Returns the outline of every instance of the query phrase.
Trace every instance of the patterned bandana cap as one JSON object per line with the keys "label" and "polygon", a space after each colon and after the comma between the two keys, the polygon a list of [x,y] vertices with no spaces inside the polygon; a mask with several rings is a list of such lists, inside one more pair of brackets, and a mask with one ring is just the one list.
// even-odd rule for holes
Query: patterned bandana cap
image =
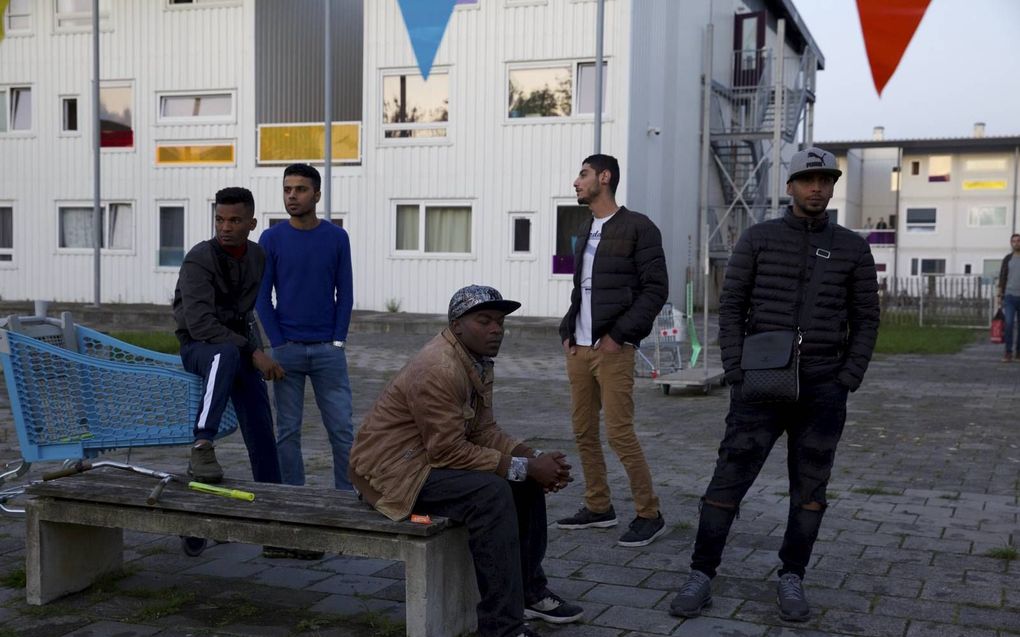
{"label": "patterned bandana cap", "polygon": [[448,319],[452,320],[460,318],[466,314],[484,309],[495,309],[506,314],[512,313],[522,305],[518,302],[504,299],[496,289],[488,286],[478,285],[471,285],[462,288],[455,293],[450,301],[448,312]]}
{"label": "patterned bandana cap", "polygon": [[838,164],[834,154],[817,147],[811,147],[794,154],[790,163],[787,183],[801,175],[811,173],[823,173],[831,175],[837,179],[842,175],[842,171],[838,169]]}

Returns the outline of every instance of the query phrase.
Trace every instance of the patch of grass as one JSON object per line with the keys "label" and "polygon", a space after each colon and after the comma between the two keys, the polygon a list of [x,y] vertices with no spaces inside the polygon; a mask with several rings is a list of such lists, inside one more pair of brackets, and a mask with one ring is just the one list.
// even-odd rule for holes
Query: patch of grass
{"label": "patch of grass", "polygon": [[405,623],[395,621],[377,612],[370,611],[368,612],[360,613],[352,618],[351,622],[370,629],[373,637],[402,637],[405,633]]}
{"label": "patch of grass", "polygon": [[945,327],[920,327],[913,325],[884,324],[880,326],[875,352],[885,354],[952,354],[960,352],[963,348],[975,342],[981,332],[977,330]]}
{"label": "patch of grass", "polygon": [[394,298],[390,298],[386,300],[385,305],[387,312],[396,313],[400,311],[401,303],[399,299]]}
{"label": "patch of grass", "polygon": [[225,626],[237,623],[245,619],[255,617],[262,613],[265,609],[245,599],[235,596],[231,596],[230,603],[220,609],[217,621],[218,625]]}
{"label": "patch of grass", "polygon": [[183,607],[193,602],[197,596],[196,592],[172,588],[167,591],[161,591],[159,597],[144,606],[133,615],[132,620],[139,623],[153,620],[178,613]]}
{"label": "patch of grass", "polygon": [[852,493],[866,495],[899,495],[899,493],[882,487],[863,487],[851,489]]}
{"label": "patch of grass", "polygon": [[6,573],[0,580],[0,585],[6,588],[18,588],[22,589],[26,587],[26,572],[24,568],[19,568]]}
{"label": "patch of grass", "polygon": [[298,621],[294,628],[294,632],[299,634],[308,632],[317,631],[339,625],[341,622],[340,618],[327,617],[321,616],[306,618]]}
{"label": "patch of grass", "polygon": [[1017,559],[1020,555],[1020,551],[1018,551],[1016,547],[1010,546],[1003,547],[992,548],[985,552],[985,556],[1010,561]]}
{"label": "patch of grass", "polygon": [[833,500],[838,499],[841,497],[839,492],[833,491],[827,491],[826,494],[826,499],[829,500]]}
{"label": "patch of grass", "polygon": [[110,333],[112,337],[126,342],[133,345],[158,352],[169,354],[178,354],[180,350],[180,344],[176,337],[172,332],[155,331],[122,331]]}
{"label": "patch of grass", "polygon": [[675,529],[683,531],[690,530],[692,527],[692,523],[685,521],[675,524],[674,527]]}
{"label": "patch of grass", "polygon": [[12,629],[8,628],[0,628],[0,637],[18,637],[18,632]]}

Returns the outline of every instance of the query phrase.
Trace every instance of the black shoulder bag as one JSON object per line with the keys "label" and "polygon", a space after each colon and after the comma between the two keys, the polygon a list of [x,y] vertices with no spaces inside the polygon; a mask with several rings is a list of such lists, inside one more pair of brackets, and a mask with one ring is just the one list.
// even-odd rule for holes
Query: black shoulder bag
{"label": "black shoulder bag", "polygon": [[806,325],[809,313],[815,302],[822,274],[831,256],[833,229],[831,221],[825,230],[822,242],[825,247],[816,249],[814,266],[811,278],[805,290],[802,277],[798,293],[797,329],[793,330],[775,330],[744,336],[741,364],[743,374],[741,397],[746,403],[795,403],[799,397],[799,368],[800,346],[803,336],[801,327]]}

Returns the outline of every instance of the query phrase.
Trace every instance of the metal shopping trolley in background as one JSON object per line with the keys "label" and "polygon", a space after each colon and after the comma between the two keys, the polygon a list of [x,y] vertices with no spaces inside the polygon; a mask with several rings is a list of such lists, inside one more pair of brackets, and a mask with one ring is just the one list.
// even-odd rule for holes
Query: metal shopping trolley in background
{"label": "metal shopping trolley in background", "polygon": [[[95,457],[109,450],[149,446],[181,445],[193,443],[193,425],[204,394],[200,377],[184,371],[179,357],[143,349],[74,323],[70,312],[64,312],[58,320],[43,316],[0,319],[0,356],[21,455],[20,460],[10,461],[0,474],[0,509],[11,514],[23,511],[8,504],[23,493],[22,486],[3,487],[4,482],[25,475],[31,463],[43,461],[69,462]],[[232,405],[228,405],[218,436],[232,434],[238,424]]]}
{"label": "metal shopping trolley in background", "polygon": [[675,309],[671,303],[666,303],[656,318],[653,331],[643,343],[646,347],[650,344],[648,355],[639,347],[636,375],[655,379],[664,374],[669,374],[683,369],[683,361],[681,355],[681,346],[686,336],[686,330],[683,321],[683,314]]}

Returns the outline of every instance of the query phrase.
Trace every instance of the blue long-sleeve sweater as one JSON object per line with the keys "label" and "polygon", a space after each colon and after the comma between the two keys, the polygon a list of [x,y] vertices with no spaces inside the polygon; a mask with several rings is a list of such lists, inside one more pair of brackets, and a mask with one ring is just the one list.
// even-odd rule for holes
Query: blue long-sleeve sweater
{"label": "blue long-sleeve sweater", "polygon": [[[327,221],[322,221],[312,230],[300,230],[287,223],[280,223],[262,233],[259,242],[266,254],[266,265],[256,305],[257,312],[272,346],[278,346],[288,341],[308,342],[346,340],[353,306],[353,287],[350,242],[346,231]],[[276,298],[275,308],[272,295],[275,288]]]}

